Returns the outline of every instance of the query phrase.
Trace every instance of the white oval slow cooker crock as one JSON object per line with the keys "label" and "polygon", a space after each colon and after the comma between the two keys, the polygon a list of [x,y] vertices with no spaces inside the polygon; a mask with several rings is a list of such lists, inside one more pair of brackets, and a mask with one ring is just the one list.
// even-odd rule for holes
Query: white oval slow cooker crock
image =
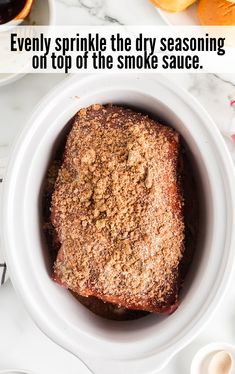
{"label": "white oval slow cooker crock", "polygon": [[[234,243],[234,217],[235,197],[233,165],[224,142],[218,130],[203,108],[187,93],[162,77],[149,75],[119,74],[76,76],[66,80],[50,93],[38,106],[21,135],[12,153],[5,179],[2,204],[2,215],[3,244],[11,278],[14,286],[32,317],[41,330],[57,343],[87,363],[90,368],[96,373],[124,374],[128,373],[141,374],[154,373],[163,368],[172,357],[196,336],[214,311],[220,301],[231,273],[234,261],[234,251],[232,247]],[[110,102],[131,106],[155,116],[168,123],[180,132],[191,154],[200,188],[200,197],[202,208],[200,238],[193,264],[185,282],[181,297],[182,301],[177,311],[170,316],[151,315],[136,321],[122,322],[107,321],[91,313],[73,298],[69,292],[53,282],[50,277],[50,270],[47,250],[41,228],[41,192],[43,180],[58,139],[62,134],[66,123],[81,107],[85,107],[93,103],[108,103]]]}

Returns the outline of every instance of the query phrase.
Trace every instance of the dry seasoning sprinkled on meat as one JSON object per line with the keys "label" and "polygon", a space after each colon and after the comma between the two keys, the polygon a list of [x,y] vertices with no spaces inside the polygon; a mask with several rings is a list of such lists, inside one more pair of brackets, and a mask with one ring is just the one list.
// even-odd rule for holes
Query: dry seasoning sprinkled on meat
{"label": "dry seasoning sprinkled on meat", "polygon": [[67,139],[63,163],[60,169],[52,199],[52,221],[57,233],[61,246],[54,267],[54,277],[59,283],[83,296],[93,295],[101,299],[127,308],[158,312],[168,311],[178,304],[179,266],[184,250],[184,237],[183,202],[177,169],[179,153],[179,136],[174,130],[158,123],[146,116],[125,108],[114,106],[103,106],[97,104],[79,111],[75,118],[73,127]]}

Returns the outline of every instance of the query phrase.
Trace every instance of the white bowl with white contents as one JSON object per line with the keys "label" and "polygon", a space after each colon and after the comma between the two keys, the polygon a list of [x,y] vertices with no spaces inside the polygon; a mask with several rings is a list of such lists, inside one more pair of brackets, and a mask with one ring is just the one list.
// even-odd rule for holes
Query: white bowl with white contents
{"label": "white bowl with white contents", "polygon": [[[37,107],[16,144],[11,157],[4,181],[2,202],[1,206],[3,247],[13,284],[35,322],[44,333],[54,341],[87,363],[95,373],[122,373],[149,374],[162,369],[176,353],[189,343],[199,333],[213,313],[220,302],[232,271],[235,255],[234,251],[235,195],[234,184],[235,178],[232,161],[220,133],[206,112],[189,94],[159,75],[113,74],[76,76],[66,80],[52,91]],[[180,132],[191,154],[200,188],[200,197],[203,208],[201,219],[200,236],[194,260],[184,285],[181,295],[182,302],[177,310],[170,316],[158,316],[153,314],[138,320],[126,322],[118,322],[105,320],[93,314],[84,307],[67,291],[52,281],[47,249],[41,227],[41,196],[43,180],[57,143],[67,123],[79,109],[95,103],[111,103],[137,108],[163,120]]]}
{"label": "white bowl with white contents", "polygon": [[[218,370],[215,369],[213,363],[213,359],[215,362],[215,357],[222,353],[226,355],[230,356],[231,362],[231,367],[227,369],[230,374],[235,374],[235,345],[230,344],[222,342],[214,342],[203,347],[197,352],[193,359],[191,366],[191,370],[190,374],[209,374],[213,372],[213,374],[220,374],[220,366],[224,367],[225,373],[226,373],[226,365],[218,365]],[[219,371],[217,373],[214,371]]]}

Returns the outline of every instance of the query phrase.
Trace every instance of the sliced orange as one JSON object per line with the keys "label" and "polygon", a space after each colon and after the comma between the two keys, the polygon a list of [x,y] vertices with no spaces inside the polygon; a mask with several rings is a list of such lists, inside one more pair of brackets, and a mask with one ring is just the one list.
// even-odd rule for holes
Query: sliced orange
{"label": "sliced orange", "polygon": [[198,7],[198,15],[201,25],[219,25],[228,26],[235,25],[235,0],[200,0]]}
{"label": "sliced orange", "polygon": [[152,1],[156,6],[161,8],[169,12],[179,12],[184,10],[195,2],[197,0],[152,0]]}

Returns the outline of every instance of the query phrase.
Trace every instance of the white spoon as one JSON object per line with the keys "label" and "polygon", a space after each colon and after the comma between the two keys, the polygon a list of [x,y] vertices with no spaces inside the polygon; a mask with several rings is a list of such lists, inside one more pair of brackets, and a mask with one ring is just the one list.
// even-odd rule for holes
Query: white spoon
{"label": "white spoon", "polygon": [[220,351],[215,354],[214,355],[211,360],[208,369],[208,374],[230,374],[233,362],[233,360],[231,354],[225,351]]}

